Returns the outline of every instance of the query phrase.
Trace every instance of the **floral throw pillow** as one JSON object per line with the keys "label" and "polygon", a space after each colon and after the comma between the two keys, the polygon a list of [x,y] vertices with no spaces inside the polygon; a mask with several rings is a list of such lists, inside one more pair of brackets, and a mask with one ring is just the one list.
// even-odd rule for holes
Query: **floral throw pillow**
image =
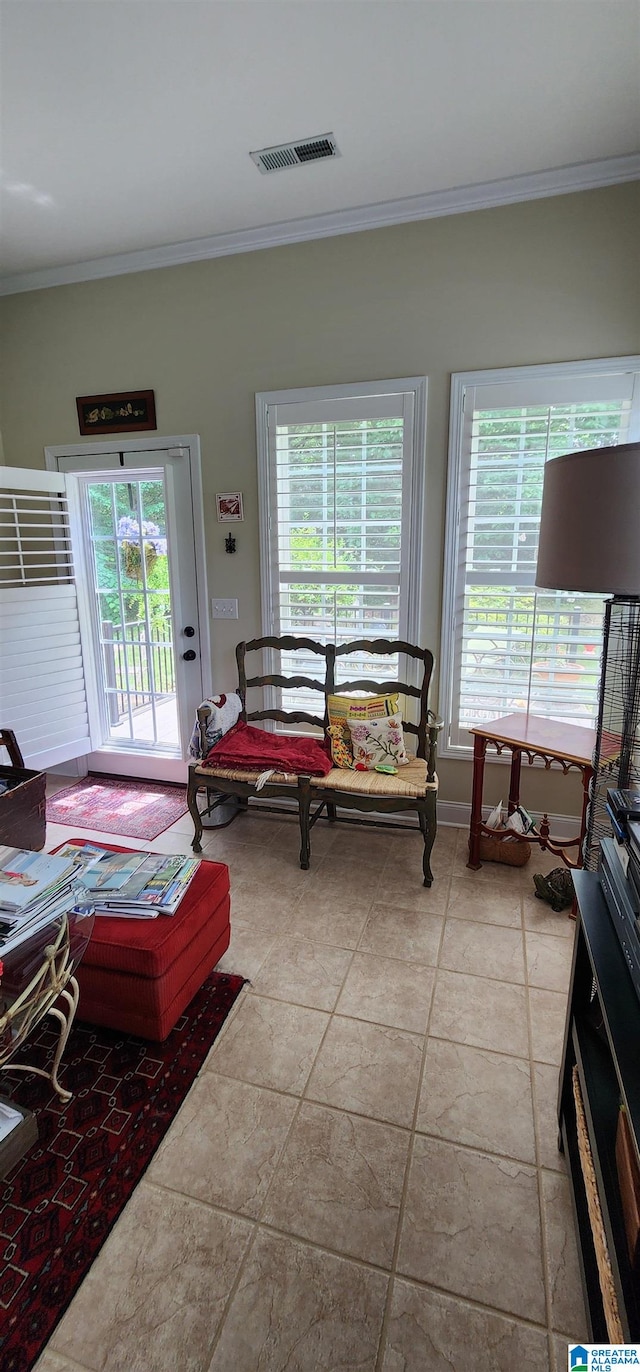
{"label": "floral throw pillow", "polygon": [[401,712],[388,717],[363,721],[349,717],[348,721],[353,751],[353,762],[355,767],[372,770],[381,765],[397,767],[407,763],[409,759],[405,750]]}
{"label": "floral throw pillow", "polygon": [[330,741],[332,759],[336,767],[346,769],[353,769],[354,763],[352,750],[345,721],[338,724],[330,725],[327,731]]}

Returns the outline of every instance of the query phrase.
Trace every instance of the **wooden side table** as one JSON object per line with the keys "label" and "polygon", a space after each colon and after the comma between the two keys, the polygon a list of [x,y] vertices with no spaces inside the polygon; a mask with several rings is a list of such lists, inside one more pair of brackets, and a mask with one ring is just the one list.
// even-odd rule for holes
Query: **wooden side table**
{"label": "wooden side table", "polygon": [[[536,843],[559,857],[570,868],[582,867],[582,845],[586,830],[586,819],[590,784],[593,774],[592,761],[596,731],[586,727],[570,725],[528,714],[515,714],[493,720],[469,730],[474,736],[474,761],[468,867],[477,871],[482,865],[480,858],[480,841],[483,833],[499,839],[501,835],[482,822],[482,805],[485,758],[488,745],[494,747],[499,755],[506,749],[512,753],[508,807],[508,815],[512,814],[519,806],[522,754],[531,765],[535,758],[540,758],[549,770],[554,763],[560,766],[565,775],[573,767],[582,773],[583,798],[580,832],[574,839],[560,841],[551,837],[547,813],[543,815],[539,828],[535,827],[524,835],[518,835],[510,830],[503,837]],[[575,861],[567,849],[578,849]]]}

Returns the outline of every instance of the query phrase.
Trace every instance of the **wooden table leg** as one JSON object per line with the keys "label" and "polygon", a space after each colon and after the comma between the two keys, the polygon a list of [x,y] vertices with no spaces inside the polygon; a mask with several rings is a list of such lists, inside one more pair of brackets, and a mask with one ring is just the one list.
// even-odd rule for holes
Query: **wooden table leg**
{"label": "wooden table leg", "polygon": [[471,815],[469,845],[469,858],[467,866],[473,870],[478,870],[482,865],[479,854],[481,833],[483,785],[487,739],[481,735],[476,733],[474,737],[474,755]]}
{"label": "wooden table leg", "polygon": [[510,816],[518,808],[520,801],[520,786],[522,753],[519,748],[514,747],[512,751],[512,756],[510,774],[510,786],[508,802],[508,815]]}

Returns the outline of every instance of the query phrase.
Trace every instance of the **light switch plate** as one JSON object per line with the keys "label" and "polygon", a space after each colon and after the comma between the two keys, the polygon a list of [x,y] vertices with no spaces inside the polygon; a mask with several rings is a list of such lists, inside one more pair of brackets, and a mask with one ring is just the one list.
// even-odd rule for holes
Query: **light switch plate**
{"label": "light switch plate", "polygon": [[213,619],[225,619],[229,620],[233,619],[238,620],[238,598],[228,599],[211,598],[211,611]]}

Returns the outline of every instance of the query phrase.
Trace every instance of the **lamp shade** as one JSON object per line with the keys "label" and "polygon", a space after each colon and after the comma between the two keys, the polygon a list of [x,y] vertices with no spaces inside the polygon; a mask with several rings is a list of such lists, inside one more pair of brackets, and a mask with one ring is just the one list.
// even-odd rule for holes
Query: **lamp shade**
{"label": "lamp shade", "polygon": [[631,443],[568,454],[548,461],[545,466],[536,584],[542,588],[636,596],[640,595],[640,443]]}

